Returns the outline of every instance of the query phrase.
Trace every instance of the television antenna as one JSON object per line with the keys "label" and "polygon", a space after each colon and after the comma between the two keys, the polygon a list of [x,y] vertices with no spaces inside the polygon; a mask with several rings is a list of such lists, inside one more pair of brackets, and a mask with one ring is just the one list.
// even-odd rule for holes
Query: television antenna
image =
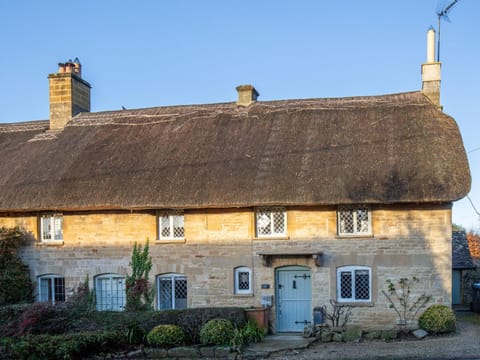
{"label": "television antenna", "polygon": [[[438,7],[437,8],[438,24],[438,28],[437,49],[437,62],[441,61],[440,60],[440,31],[441,19],[443,19],[447,21],[447,22],[451,22],[451,21],[448,16],[448,13],[453,7],[455,5],[460,1],[458,0],[453,0],[446,6],[445,7],[446,2],[444,1],[440,2]],[[444,5],[442,6],[439,5]]]}

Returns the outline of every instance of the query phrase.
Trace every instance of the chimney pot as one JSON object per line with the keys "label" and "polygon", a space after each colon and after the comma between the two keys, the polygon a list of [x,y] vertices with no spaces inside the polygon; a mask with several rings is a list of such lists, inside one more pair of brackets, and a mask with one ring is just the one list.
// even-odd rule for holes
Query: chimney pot
{"label": "chimney pot", "polygon": [[240,106],[249,106],[253,103],[257,101],[257,96],[258,98],[259,94],[255,88],[251,85],[247,84],[248,85],[241,85],[236,87],[236,89],[238,93],[237,105]]}

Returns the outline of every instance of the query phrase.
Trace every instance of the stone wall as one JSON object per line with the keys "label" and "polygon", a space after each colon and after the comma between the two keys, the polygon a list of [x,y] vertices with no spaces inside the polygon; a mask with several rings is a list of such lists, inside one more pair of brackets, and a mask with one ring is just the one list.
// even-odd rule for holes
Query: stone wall
{"label": "stone wall", "polygon": [[[370,266],[372,276],[372,301],[353,308],[351,323],[369,327],[385,328],[395,324],[396,317],[382,293],[388,279],[395,281],[403,277],[417,276],[421,281],[412,295],[419,295],[424,292],[433,297],[432,303],[451,305],[451,205],[424,205],[376,206],[372,208],[373,237],[337,237],[335,207],[287,208],[287,238],[263,239],[255,237],[253,209],[205,210],[185,211],[185,240],[157,241],[157,217],[155,211],[123,212],[64,212],[63,244],[47,245],[38,242],[37,214],[11,214],[0,217],[0,226],[19,225],[31,233],[32,243],[23,250],[23,258],[29,264],[34,282],[39,275],[53,273],[65,276],[67,295],[88,275],[90,279],[99,274],[112,273],[126,274],[129,270],[129,262],[134,241],[143,242],[150,240],[150,252],[153,259],[152,282],[158,274],[177,273],[186,275],[188,280],[188,306],[259,306],[262,294],[275,296],[275,268],[291,265],[302,265],[310,268],[312,277],[312,308],[323,305],[336,298],[336,267],[351,265]],[[254,295],[234,295],[234,267],[247,266],[253,270]],[[258,253],[266,251],[290,251],[322,252],[321,266],[316,266],[311,256],[279,256],[272,259],[270,266],[265,266]],[[275,306],[269,311],[274,328]]]}

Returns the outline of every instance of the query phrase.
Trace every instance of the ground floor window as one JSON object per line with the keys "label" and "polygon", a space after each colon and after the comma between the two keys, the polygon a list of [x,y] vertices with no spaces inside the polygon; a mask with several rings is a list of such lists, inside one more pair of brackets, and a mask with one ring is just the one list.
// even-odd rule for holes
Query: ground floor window
{"label": "ground floor window", "polygon": [[359,266],[345,266],[337,269],[337,297],[339,302],[364,302],[371,301],[371,270],[369,267]]}
{"label": "ground floor window", "polygon": [[251,294],[252,292],[252,273],[250,268],[246,267],[238,267],[234,269],[235,285],[235,294]]}
{"label": "ground floor window", "polygon": [[187,276],[180,274],[166,274],[157,276],[157,307],[159,310],[170,309],[182,309],[187,308]]}
{"label": "ground floor window", "polygon": [[53,304],[65,301],[65,280],[63,276],[52,274],[45,275],[39,276],[38,281],[38,300],[42,302],[49,302]]}
{"label": "ground floor window", "polygon": [[106,274],[97,276],[95,277],[95,283],[96,307],[98,311],[123,311],[126,303],[126,299],[125,276],[117,274]]}

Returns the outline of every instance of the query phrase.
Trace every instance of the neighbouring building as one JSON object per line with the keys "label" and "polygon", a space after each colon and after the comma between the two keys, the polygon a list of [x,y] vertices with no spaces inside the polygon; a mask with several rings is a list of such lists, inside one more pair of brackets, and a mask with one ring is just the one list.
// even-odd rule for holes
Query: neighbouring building
{"label": "neighbouring building", "polygon": [[452,305],[455,305],[459,307],[468,307],[469,309],[472,299],[472,280],[475,278],[474,271],[476,267],[473,262],[465,230],[453,231],[452,236]]}
{"label": "neighbouring building", "polygon": [[125,281],[133,244],[149,240],[153,266],[150,278],[156,286],[156,309],[214,306],[259,306],[270,302],[271,331],[278,332],[300,331],[312,320],[312,310],[334,299],[354,306],[350,322],[371,328],[395,326],[396,317],[382,292],[388,280],[417,276],[421,282],[412,295],[427,292],[435,303],[452,305],[452,277],[451,216],[452,202],[465,196],[470,188],[469,168],[459,130],[453,118],[443,112],[440,103],[440,64],[434,61],[433,39],[422,67],[422,91],[376,96],[262,101],[252,85],[237,86],[238,101],[227,103],[162,107],[90,113],[90,85],[81,76],[81,64],[76,60],[61,64],[57,73],[50,75],[50,120],[0,125],[0,226],[20,226],[31,234],[32,243],[21,254],[30,267],[38,301],[64,301],[88,274],[99,310],[122,310],[125,304]]}

